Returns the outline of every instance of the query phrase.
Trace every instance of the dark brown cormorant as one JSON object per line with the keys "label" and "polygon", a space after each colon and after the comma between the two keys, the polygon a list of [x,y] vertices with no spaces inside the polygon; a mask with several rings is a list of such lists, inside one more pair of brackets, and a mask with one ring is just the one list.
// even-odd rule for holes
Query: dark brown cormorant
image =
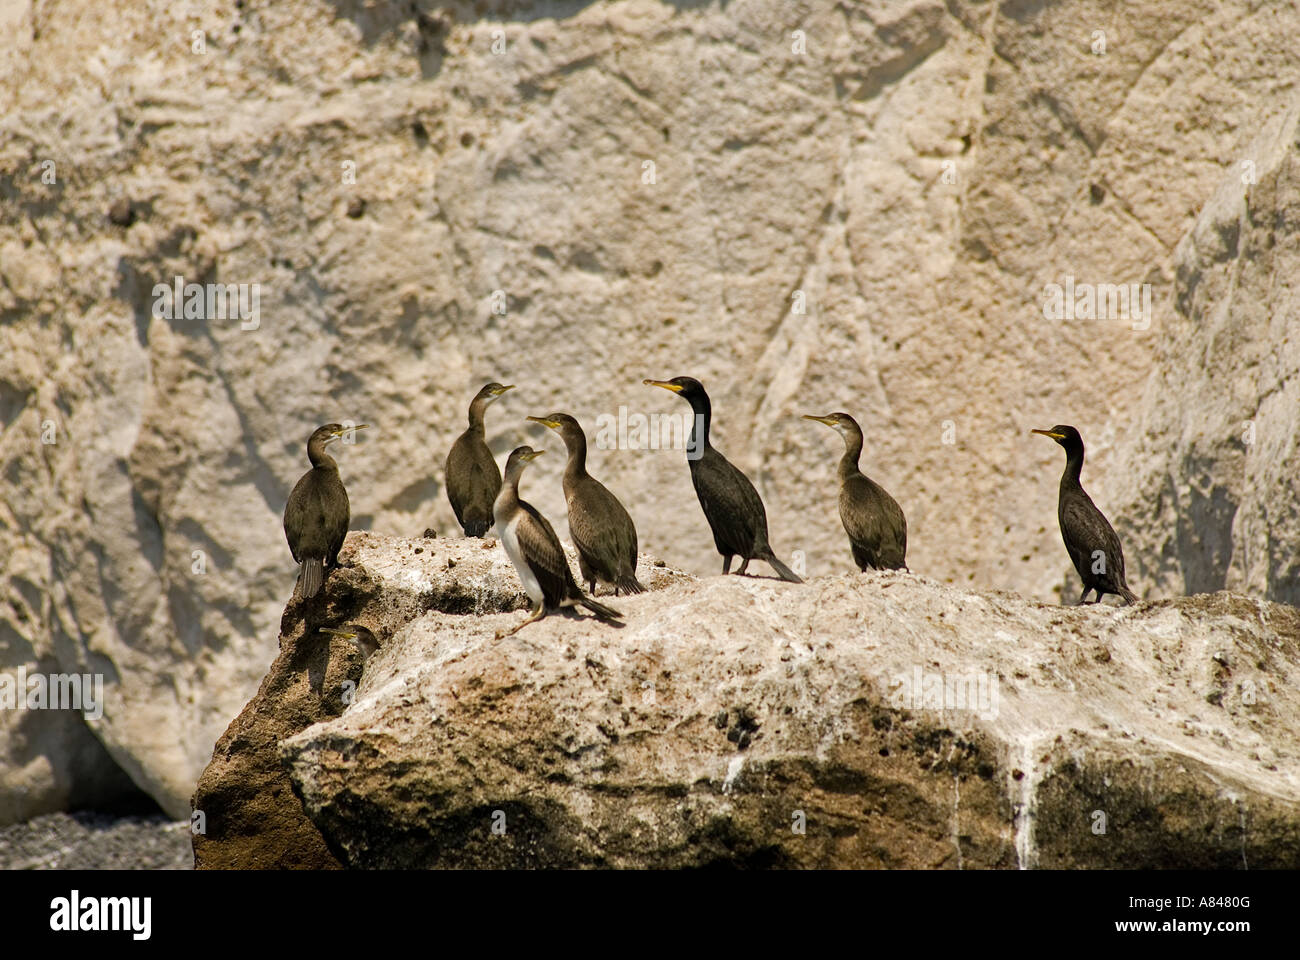
{"label": "dark brown cormorant", "polygon": [[367,659],[378,650],[380,645],[372,632],[366,627],[353,623],[341,628],[321,627],[320,632],[336,636],[354,643],[363,661]]}
{"label": "dark brown cormorant", "polygon": [[1065,449],[1068,458],[1059,486],[1058,521],[1066,549],[1084,585],[1079,603],[1083,605],[1090,591],[1097,591],[1096,603],[1107,593],[1119,595],[1131,604],[1138,599],[1126,585],[1124,561],[1121,544],[1111,525],[1081,486],[1080,479],[1085,450],[1080,434],[1074,426],[1058,425],[1048,430],[1033,429],[1033,433],[1050,437]]}
{"label": "dark brown cormorant", "polygon": [[907,535],[906,520],[901,508],[888,492],[860,471],[859,462],[863,446],[863,433],[854,418],[844,412],[837,412],[824,416],[804,415],[803,419],[819,422],[836,430],[844,438],[845,450],[839,465],[840,488],[839,501],[840,517],[850,541],[853,559],[860,569],[906,569],[905,560]]}
{"label": "dark brown cormorant", "polygon": [[623,614],[584,595],[575,582],[559,540],[549,522],[530,504],[518,498],[518,482],[526,464],[543,453],[522,445],[513,451],[508,458],[504,481],[494,504],[495,532],[516,570],[526,592],[534,604],[530,618],[501,636],[509,636],[555,609],[581,605],[603,620],[620,621]]}
{"label": "dark brown cormorant", "polygon": [[446,491],[458,521],[467,537],[485,537],[491,528],[493,504],[501,486],[501,474],[485,439],[484,415],[488,405],[514,386],[493,382],[480,389],[469,406],[469,426],[453,444],[445,464]]}
{"label": "dark brown cormorant", "polygon": [[713,534],[716,548],[723,558],[723,575],[729,573],[733,555],[742,558],[737,574],[744,574],[750,559],[766,560],[783,580],[799,583],[804,582],[776,557],[769,544],[765,508],[757,492],[746,476],[710,444],[711,406],[707,392],[698,381],[689,377],[677,377],[668,381],[646,379],[642,383],[663,388],[676,393],[691,404],[694,415],[687,458],[697,496]]}
{"label": "dark brown cormorant", "polygon": [[323,583],[325,568],[337,566],[337,557],[348,531],[350,516],[349,500],[334,459],[325,452],[325,446],[345,435],[350,430],[364,429],[366,424],[348,428],[336,423],[317,427],[308,440],[308,457],[313,467],[300,478],[289,496],[283,518],[284,529],[294,560],[300,564],[299,582],[302,597],[314,597]]}
{"label": "dark brown cormorant", "polygon": [[638,557],[636,527],[621,502],[601,483],[589,475],[586,468],[587,441],[580,425],[574,417],[564,413],[554,413],[545,417],[528,416],[528,420],[555,430],[564,440],[568,456],[563,481],[570,533],[578,553],[580,571],[588,592],[594,594],[597,581],[612,585],[615,592],[640,593],[645,589],[634,576]]}

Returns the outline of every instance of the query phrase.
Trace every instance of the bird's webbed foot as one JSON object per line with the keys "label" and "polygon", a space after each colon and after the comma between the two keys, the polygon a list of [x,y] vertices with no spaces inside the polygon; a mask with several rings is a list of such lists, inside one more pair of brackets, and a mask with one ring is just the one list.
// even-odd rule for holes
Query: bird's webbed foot
{"label": "bird's webbed foot", "polygon": [[542,619],[545,615],[545,608],[544,603],[538,603],[534,608],[528,618],[510,630],[496,634],[495,639],[500,640],[514,635],[528,625]]}

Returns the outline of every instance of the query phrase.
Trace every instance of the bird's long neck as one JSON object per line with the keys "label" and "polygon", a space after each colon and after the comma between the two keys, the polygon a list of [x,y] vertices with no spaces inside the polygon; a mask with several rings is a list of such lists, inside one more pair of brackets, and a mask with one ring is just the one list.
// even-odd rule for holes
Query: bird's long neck
{"label": "bird's long neck", "polygon": [[503,511],[508,513],[517,508],[519,503],[518,486],[519,480],[522,473],[522,465],[516,465],[508,466],[499,491],[493,506],[494,515],[499,517]]}
{"label": "bird's long neck", "polygon": [[587,474],[586,467],[587,443],[584,433],[579,429],[568,428],[563,432],[562,437],[566,446],[568,458],[565,471],[565,481],[571,481],[579,479]]}
{"label": "bird's long neck", "polygon": [[310,462],[314,468],[320,468],[337,470],[337,462],[325,451],[325,440],[312,437],[308,445],[308,454]]}
{"label": "bird's long neck", "polygon": [[710,446],[711,404],[707,395],[694,395],[688,399],[693,411],[692,425],[689,442],[689,450],[699,451]]}
{"label": "bird's long neck", "polygon": [[1081,470],[1084,460],[1084,450],[1081,446],[1074,449],[1067,449],[1067,461],[1061,480],[1061,488],[1080,487]]}
{"label": "bird's long neck", "polygon": [[854,425],[845,424],[844,438],[845,450],[839,465],[839,473],[842,480],[846,480],[860,472],[860,458],[863,447],[863,436],[861,430]]}
{"label": "bird's long neck", "polygon": [[470,432],[481,436],[485,435],[484,416],[491,399],[487,397],[476,397],[469,406],[468,419]]}

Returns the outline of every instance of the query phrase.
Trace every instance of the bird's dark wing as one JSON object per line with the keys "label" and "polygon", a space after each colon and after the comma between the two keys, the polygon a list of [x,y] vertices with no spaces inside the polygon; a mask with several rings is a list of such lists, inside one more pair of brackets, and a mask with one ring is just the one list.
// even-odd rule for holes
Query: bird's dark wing
{"label": "bird's dark wing", "polygon": [[593,478],[588,477],[579,482],[568,502],[570,532],[578,551],[588,565],[605,580],[613,583],[622,577],[634,572],[636,559],[637,543],[635,527],[630,516],[619,500],[604,486]]}
{"label": "bird's dark wing", "polygon": [[336,471],[313,467],[295,486],[286,505],[284,521],[285,532],[295,559],[300,562],[305,558],[323,558],[332,563],[347,533],[350,520],[350,509],[346,491]]}
{"label": "bird's dark wing", "polygon": [[467,448],[469,436],[464,434],[454,442],[448,455],[445,466],[445,486],[448,497],[459,524],[464,527],[464,509],[472,486],[471,477],[472,459]]}
{"label": "bird's dark wing", "polygon": [[842,486],[839,503],[841,519],[851,542],[855,559],[858,563],[881,569],[898,569],[904,565],[906,548],[906,521],[901,509],[889,494],[872,480],[860,474],[846,481]]}
{"label": "bird's dark wing", "polygon": [[[1086,585],[1100,583],[1108,587],[1115,587],[1124,580],[1124,568],[1122,550],[1119,540],[1109,522],[1084,491],[1078,490],[1060,500],[1059,517],[1064,542],[1079,575]],[[1101,550],[1105,558],[1105,574],[1093,573],[1094,553]]]}
{"label": "bird's dark wing", "polygon": [[518,522],[516,533],[523,556],[542,588],[546,604],[553,607],[579,593],[566,557],[558,538],[549,522],[529,503],[520,500],[523,515]]}
{"label": "bird's dark wing", "polygon": [[710,447],[698,461],[692,461],[692,478],[701,506],[714,535],[715,544],[721,554],[753,558],[767,551],[767,530],[765,510],[760,497],[750,481],[741,471]]}
{"label": "bird's dark wing", "polygon": [[484,533],[493,524],[493,505],[501,486],[501,474],[488,448],[484,445],[481,450],[476,451],[470,471],[471,493],[465,509],[465,524],[482,528]]}
{"label": "bird's dark wing", "polygon": [[448,456],[446,467],[446,485],[448,497],[460,525],[470,535],[484,535],[493,522],[493,504],[501,486],[500,471],[489,449],[482,439],[467,432],[457,439]]}
{"label": "bird's dark wing", "polygon": [[332,507],[332,520],[334,525],[331,534],[331,540],[329,549],[325,559],[330,566],[336,566],[338,555],[346,538],[350,522],[350,503],[344,486],[340,479],[337,484],[337,489],[331,493],[330,500]]}
{"label": "bird's dark wing", "polygon": [[301,562],[300,543],[305,525],[306,510],[304,508],[304,502],[307,496],[308,482],[311,474],[309,470],[295,485],[286,503],[283,521],[285,535],[295,562]]}

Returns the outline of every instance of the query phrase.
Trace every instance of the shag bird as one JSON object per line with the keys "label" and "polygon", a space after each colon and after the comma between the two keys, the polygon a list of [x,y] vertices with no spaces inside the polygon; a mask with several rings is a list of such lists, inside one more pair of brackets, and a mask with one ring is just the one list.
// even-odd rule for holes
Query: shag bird
{"label": "shag bird", "polygon": [[354,623],[341,628],[321,627],[320,632],[336,636],[354,643],[363,661],[367,660],[380,646],[372,631],[365,627]]}
{"label": "shag bird", "polygon": [[1081,486],[1080,479],[1085,450],[1080,434],[1074,426],[1058,425],[1048,430],[1033,429],[1033,433],[1048,436],[1064,448],[1067,456],[1066,465],[1060,481],[1058,507],[1058,521],[1066,549],[1084,585],[1079,603],[1084,604],[1090,591],[1097,591],[1096,603],[1107,593],[1119,595],[1131,604],[1138,599],[1126,585],[1124,561],[1121,544],[1111,525]]}
{"label": "shag bird", "polygon": [[300,564],[299,582],[302,597],[314,597],[323,584],[325,569],[337,566],[337,557],[348,531],[350,516],[349,500],[335,461],[325,450],[326,445],[346,435],[351,430],[364,429],[366,424],[348,428],[336,423],[317,427],[308,440],[308,455],[312,468],[300,478],[290,494],[283,517],[284,530],[294,560]]}
{"label": "shag bird", "polygon": [[804,581],[776,557],[769,544],[765,507],[749,479],[710,444],[711,404],[704,387],[695,378],[677,377],[668,381],[646,379],[642,383],[674,391],[691,405],[694,415],[688,450],[688,462],[694,486],[703,511],[712,531],[716,548],[723,558],[723,575],[729,573],[733,555],[742,558],[737,574],[744,574],[749,561],[755,559],[766,561],[783,580],[799,583]]}
{"label": "shag bird", "polygon": [[545,417],[528,416],[528,420],[555,430],[564,441],[568,457],[563,478],[563,488],[567,505],[569,530],[578,553],[580,573],[589,593],[594,594],[597,581],[612,585],[615,592],[640,593],[645,589],[635,576],[638,553],[637,534],[632,518],[617,497],[586,471],[587,440],[581,426],[575,418],[565,413],[553,413]]}
{"label": "shag bird", "polygon": [[493,524],[493,505],[501,486],[501,474],[485,439],[484,415],[488,405],[514,386],[495,383],[486,384],[479,390],[469,406],[469,426],[454,443],[447,457],[445,468],[447,496],[466,537],[485,537]]}
{"label": "shag bird", "polygon": [[839,464],[840,489],[839,512],[845,530],[849,537],[853,559],[860,569],[906,569],[905,560],[907,534],[906,519],[900,507],[888,492],[860,471],[859,462],[863,446],[863,434],[857,422],[848,413],[837,412],[824,416],[804,415],[803,419],[819,422],[836,430],[844,438],[845,450]]}
{"label": "shag bird", "polygon": [[502,636],[509,636],[555,609],[581,605],[603,620],[616,622],[622,619],[621,613],[584,595],[573,579],[566,555],[550,523],[530,504],[520,499],[518,493],[519,479],[527,463],[544,453],[522,445],[513,451],[508,458],[503,484],[494,504],[495,532],[501,542],[534,606],[529,618]]}

